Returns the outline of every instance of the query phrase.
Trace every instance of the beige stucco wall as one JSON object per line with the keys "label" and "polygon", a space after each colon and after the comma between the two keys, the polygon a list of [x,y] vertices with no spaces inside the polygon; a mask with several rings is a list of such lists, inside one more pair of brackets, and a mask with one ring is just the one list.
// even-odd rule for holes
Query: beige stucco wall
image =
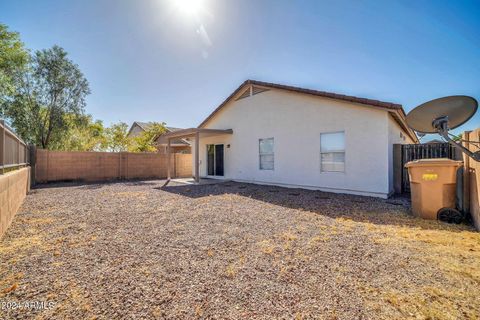
{"label": "beige stucco wall", "polygon": [[0,175],[0,238],[2,237],[10,225],[16,213],[20,207],[30,187],[30,167],[24,168]]}
{"label": "beige stucco wall", "polygon": [[[392,189],[389,179],[389,151],[394,139],[389,136],[390,118],[387,111],[366,106],[330,99],[273,89],[269,91],[228,103],[204,128],[221,129],[233,129],[233,135],[229,135],[201,138],[200,145],[200,176],[206,176],[206,145],[212,143],[230,145],[230,148],[225,148],[225,178],[239,181],[318,189],[328,191],[387,197]],[[344,173],[330,173],[320,172],[320,133],[345,131],[346,147],[346,167]],[[275,171],[259,170],[258,139],[275,137]]]}

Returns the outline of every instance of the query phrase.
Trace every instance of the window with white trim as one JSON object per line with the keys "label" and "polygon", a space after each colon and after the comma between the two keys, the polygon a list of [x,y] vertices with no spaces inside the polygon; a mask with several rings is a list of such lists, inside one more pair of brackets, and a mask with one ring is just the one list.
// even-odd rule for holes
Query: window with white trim
{"label": "window with white trim", "polygon": [[320,138],[320,152],[321,168],[321,172],[345,172],[345,132],[332,132],[330,133],[321,133]]}
{"label": "window with white trim", "polygon": [[274,170],[274,138],[268,138],[264,139],[259,139],[259,166],[260,170]]}

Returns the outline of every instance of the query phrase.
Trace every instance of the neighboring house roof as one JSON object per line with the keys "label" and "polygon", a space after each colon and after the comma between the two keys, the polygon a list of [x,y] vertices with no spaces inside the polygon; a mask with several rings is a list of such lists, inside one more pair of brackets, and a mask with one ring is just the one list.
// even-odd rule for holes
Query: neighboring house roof
{"label": "neighboring house roof", "polygon": [[[138,126],[145,131],[149,129],[153,124],[155,122],[146,122],[134,121],[129,131],[129,133],[131,132],[132,128],[136,125]],[[179,128],[166,126],[166,129],[170,132],[181,130],[183,128]]]}
{"label": "neighboring house roof", "polygon": [[[128,132],[127,136],[129,136],[131,133],[134,127],[137,126],[144,131],[148,130],[153,124],[155,122],[146,122],[134,121]],[[179,139],[177,140],[172,140],[171,144],[176,145],[182,145],[189,146],[190,144],[189,142],[183,139]],[[174,131],[182,130],[182,128],[181,128],[166,126],[167,132],[176,132]],[[153,140],[157,141],[159,137],[158,137]]]}
{"label": "neighboring house roof", "polygon": [[135,123],[141,128],[144,130],[146,130],[154,123],[152,122],[141,122],[135,121],[137,122],[133,122]]}
{"label": "neighboring house roof", "polygon": [[166,129],[170,132],[174,132],[180,130],[182,130],[182,128],[179,128],[166,126]]}
{"label": "neighboring house roof", "polygon": [[408,126],[406,123],[406,116],[405,112],[400,104],[369,99],[328,92],[309,89],[297,87],[254,80],[246,80],[201,123],[198,127],[201,128],[205,126],[207,122],[215,116],[223,107],[240,93],[246,87],[250,85],[258,86],[267,89],[271,88],[276,89],[322,97],[356,103],[384,109],[391,112],[392,115],[406,133],[416,142],[418,142],[418,138],[412,130]]}
{"label": "neighboring house roof", "polygon": [[152,122],[144,122],[134,121],[131,126],[127,134],[127,136],[129,136],[131,135],[133,130],[135,127],[139,127],[140,129],[144,131],[148,129],[149,126],[151,126]]}

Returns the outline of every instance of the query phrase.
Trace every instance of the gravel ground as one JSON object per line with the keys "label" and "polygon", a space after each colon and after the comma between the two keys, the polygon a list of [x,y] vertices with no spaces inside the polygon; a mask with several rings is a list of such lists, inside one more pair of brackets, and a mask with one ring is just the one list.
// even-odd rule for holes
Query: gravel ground
{"label": "gravel ground", "polygon": [[[166,318],[279,319],[405,319],[476,319],[480,314],[480,270],[480,236],[467,225],[456,226],[413,218],[409,212],[408,201],[380,199],[230,182],[202,186],[170,185],[162,190],[163,181],[141,181],[105,184],[60,184],[32,190],[7,233],[0,242],[0,319],[161,319]],[[44,305],[25,304],[44,301]]]}

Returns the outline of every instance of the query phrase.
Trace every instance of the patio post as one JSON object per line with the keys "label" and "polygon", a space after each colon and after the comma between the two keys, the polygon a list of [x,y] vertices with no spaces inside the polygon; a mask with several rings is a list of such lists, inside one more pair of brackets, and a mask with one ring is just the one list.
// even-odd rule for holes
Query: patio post
{"label": "patio post", "polygon": [[198,183],[200,182],[199,171],[199,142],[200,134],[198,130],[196,131],[195,140],[195,182]]}
{"label": "patio post", "polygon": [[167,140],[168,141],[167,144],[167,180],[168,182],[171,178],[171,158],[171,149],[170,147],[171,141],[169,137]]}

